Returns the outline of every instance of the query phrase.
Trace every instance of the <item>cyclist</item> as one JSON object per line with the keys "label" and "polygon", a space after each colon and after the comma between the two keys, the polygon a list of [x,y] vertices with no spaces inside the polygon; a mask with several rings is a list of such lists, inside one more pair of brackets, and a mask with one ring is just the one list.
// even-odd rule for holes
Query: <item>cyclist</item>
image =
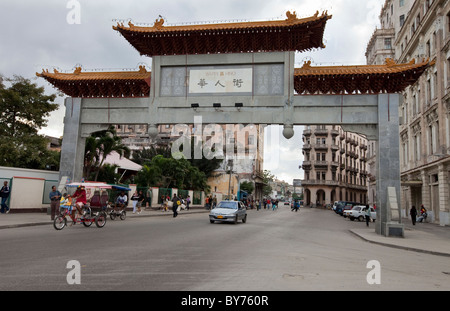
{"label": "cyclist", "polygon": [[[73,200],[74,199],[76,203],[75,204],[76,209],[80,215],[84,215],[82,208],[87,202],[86,195],[85,187],[80,185],[77,189],[73,196]],[[72,213],[72,219],[75,219],[75,210],[73,210]]]}

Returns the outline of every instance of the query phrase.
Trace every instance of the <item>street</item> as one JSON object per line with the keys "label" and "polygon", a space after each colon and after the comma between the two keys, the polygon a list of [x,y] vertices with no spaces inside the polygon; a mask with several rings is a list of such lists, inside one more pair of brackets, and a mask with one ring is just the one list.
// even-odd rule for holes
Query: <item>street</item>
{"label": "street", "polygon": [[[297,213],[291,212],[289,206],[274,210],[249,210],[247,224],[210,224],[207,213],[162,217],[128,218],[124,221],[108,219],[106,226],[100,229],[93,225],[89,229],[79,224],[57,232],[51,225],[8,229],[0,231],[0,259],[2,263],[0,277],[0,290],[138,290],[161,291],[283,291],[336,290],[450,290],[450,264],[447,257],[419,253],[367,243],[349,232],[349,228],[365,228],[365,222],[352,222],[337,215],[333,211],[303,208]],[[370,285],[366,279],[372,268],[367,267],[368,262],[374,260],[380,263],[379,284]],[[73,260],[80,264],[79,283],[70,285],[68,280],[75,270],[67,264]]]}

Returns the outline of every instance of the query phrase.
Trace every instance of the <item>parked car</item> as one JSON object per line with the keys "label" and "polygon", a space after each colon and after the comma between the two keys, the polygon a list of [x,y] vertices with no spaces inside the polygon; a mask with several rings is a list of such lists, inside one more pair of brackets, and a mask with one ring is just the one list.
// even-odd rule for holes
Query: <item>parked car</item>
{"label": "parked car", "polygon": [[338,201],[338,202],[336,205],[335,212],[340,215],[343,216],[344,214],[343,215],[344,210],[350,210],[354,207],[353,206],[359,205],[363,205],[361,203],[346,201]]}
{"label": "parked car", "polygon": [[[345,210],[344,213],[344,217],[349,217],[350,220],[353,221],[356,219],[360,221],[364,221],[366,213],[367,207],[363,205],[356,205],[358,206],[354,206],[351,210]],[[369,207],[370,209],[371,218],[376,221],[376,212],[373,207]]]}
{"label": "parked car", "polygon": [[247,217],[247,211],[245,206],[242,202],[238,201],[222,201],[215,207],[217,208],[212,209],[209,215],[210,222],[213,223],[216,221],[223,222],[232,222],[236,224],[240,219],[244,223],[246,223]]}

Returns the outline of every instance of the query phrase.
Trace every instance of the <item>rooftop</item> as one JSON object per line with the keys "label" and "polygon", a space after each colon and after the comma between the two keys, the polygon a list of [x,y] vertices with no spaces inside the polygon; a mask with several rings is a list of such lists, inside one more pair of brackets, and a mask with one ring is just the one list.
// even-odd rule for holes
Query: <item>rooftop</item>
{"label": "rooftop", "polygon": [[133,46],[143,55],[151,56],[162,55],[173,55],[229,53],[264,52],[283,51],[304,51],[316,48],[324,48],[323,39],[324,30],[326,23],[332,16],[324,12],[321,16],[318,12],[309,18],[297,18],[296,12],[287,11],[285,20],[249,22],[187,25],[173,26],[164,26],[165,20],[161,18],[157,19],[152,27],[141,27],[129,22],[127,26],[119,23],[112,28],[121,33],[126,39]]}

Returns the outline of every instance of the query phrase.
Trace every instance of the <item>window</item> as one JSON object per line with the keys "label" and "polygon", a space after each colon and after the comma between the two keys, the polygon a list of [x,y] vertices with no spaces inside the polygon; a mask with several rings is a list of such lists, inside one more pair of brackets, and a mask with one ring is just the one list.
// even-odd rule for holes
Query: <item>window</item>
{"label": "window", "polygon": [[403,7],[404,5],[404,0],[399,0],[399,7]]}
{"label": "window", "polygon": [[399,17],[400,21],[399,19],[400,25],[401,28],[404,24],[405,22],[405,15],[404,14]]}
{"label": "window", "polygon": [[392,49],[392,45],[391,42],[392,42],[391,38],[385,38],[384,41],[385,49]]}

